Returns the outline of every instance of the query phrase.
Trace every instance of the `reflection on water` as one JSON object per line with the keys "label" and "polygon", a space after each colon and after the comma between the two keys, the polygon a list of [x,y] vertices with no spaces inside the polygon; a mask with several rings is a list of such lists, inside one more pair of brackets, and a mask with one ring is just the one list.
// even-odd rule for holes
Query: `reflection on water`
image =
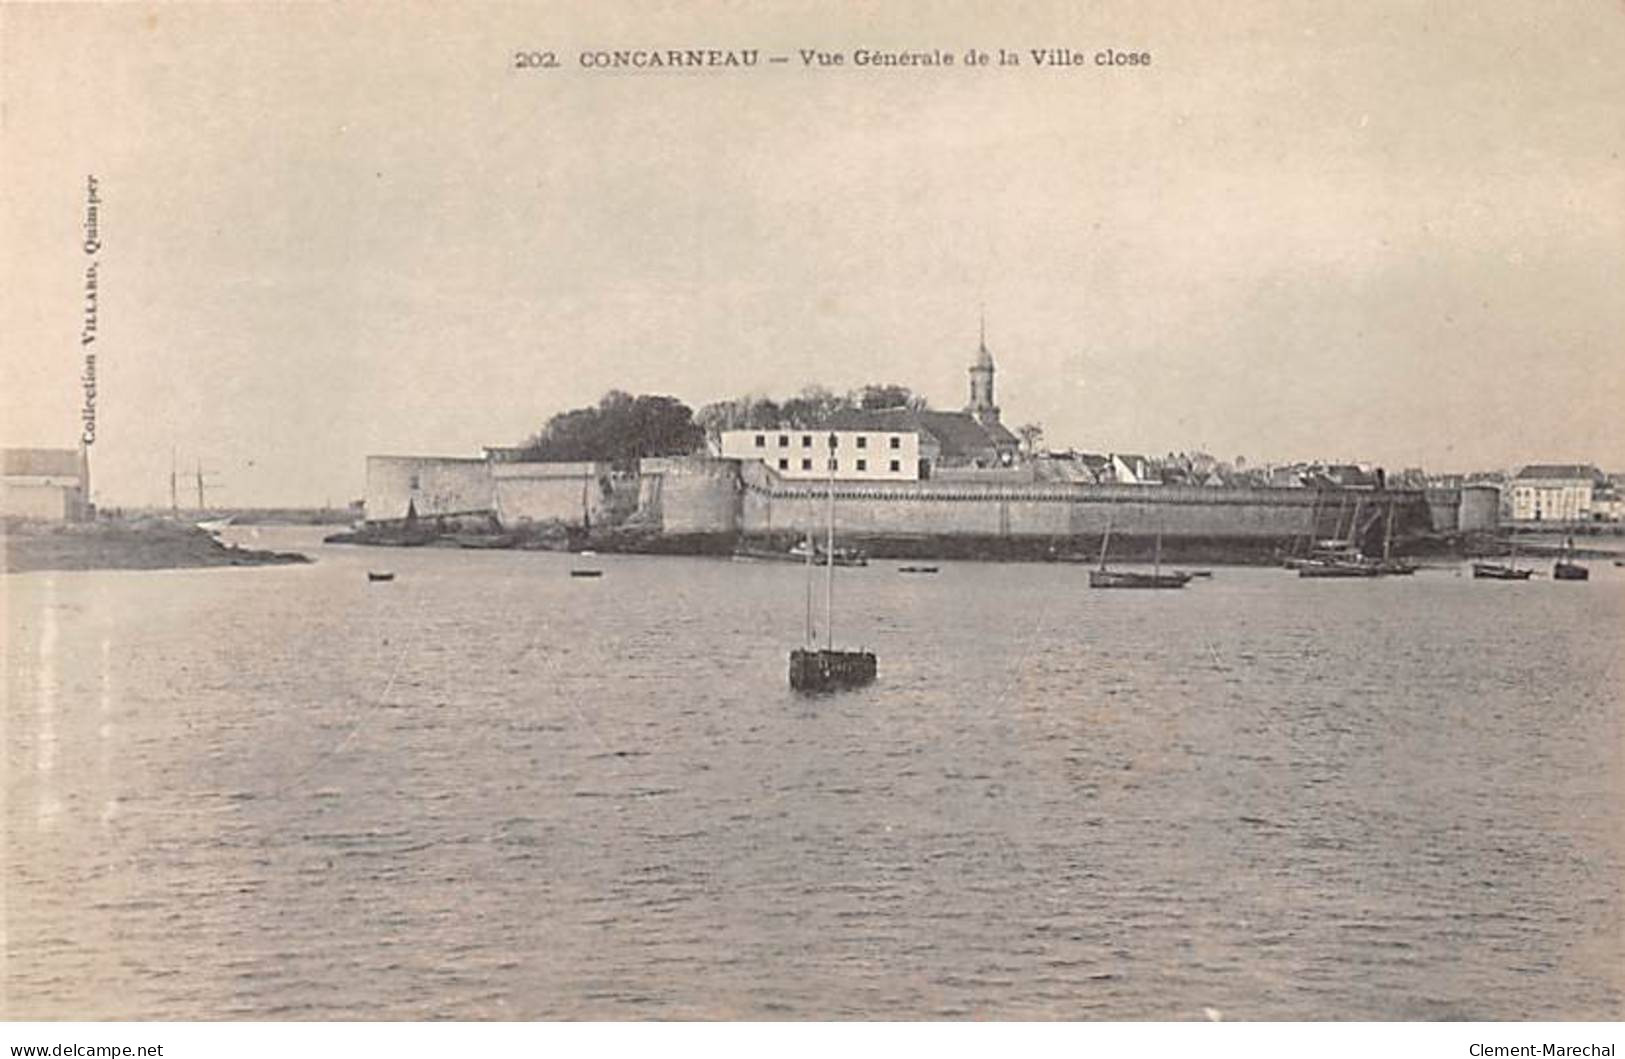
{"label": "reflection on water", "polygon": [[[1625,1015],[1620,881],[1625,864],[1621,691],[1625,571],[1597,563],[1589,585],[1475,583],[1452,568],[1373,582],[1304,582],[1278,570],[1228,569],[1179,593],[1088,592],[1082,567],[948,563],[937,577],[900,577],[889,563],[841,573],[837,638],[879,651],[881,681],[837,698],[799,699],[786,690],[785,654],[803,635],[802,571],[790,565],[600,555],[601,580],[570,579],[564,555],[324,548],[310,530],[263,531],[257,545],[304,548],[320,558],[313,567],[19,575],[6,578],[5,1015],[116,1018],[988,1017],[1225,1018],[1619,1018]],[[368,584],[367,568],[394,569],[394,583]]]}

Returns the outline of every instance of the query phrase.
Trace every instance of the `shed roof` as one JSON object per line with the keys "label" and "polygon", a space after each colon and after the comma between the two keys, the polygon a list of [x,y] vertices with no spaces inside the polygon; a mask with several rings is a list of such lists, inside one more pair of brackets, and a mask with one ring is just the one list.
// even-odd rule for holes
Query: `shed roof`
{"label": "shed roof", "polygon": [[50,477],[78,477],[81,472],[80,453],[75,449],[9,448],[0,451],[0,472],[7,476]]}

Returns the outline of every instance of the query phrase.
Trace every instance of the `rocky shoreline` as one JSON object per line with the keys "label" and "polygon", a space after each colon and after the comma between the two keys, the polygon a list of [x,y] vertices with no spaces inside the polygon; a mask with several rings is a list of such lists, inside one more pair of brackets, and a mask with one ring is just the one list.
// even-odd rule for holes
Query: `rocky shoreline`
{"label": "rocky shoreline", "polygon": [[204,530],[163,519],[60,524],[9,520],[0,531],[4,539],[4,570],[9,573],[55,570],[153,569],[300,564],[312,561],[301,553],[248,549],[222,543]]}

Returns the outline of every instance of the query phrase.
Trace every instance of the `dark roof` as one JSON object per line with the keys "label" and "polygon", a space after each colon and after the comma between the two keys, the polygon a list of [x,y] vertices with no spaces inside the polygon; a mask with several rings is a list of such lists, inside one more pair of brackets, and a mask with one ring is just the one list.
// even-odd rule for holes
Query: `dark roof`
{"label": "dark roof", "polygon": [[1602,472],[1593,465],[1536,464],[1524,467],[1517,475],[1517,479],[1580,479],[1598,481],[1605,479]]}
{"label": "dark roof", "polygon": [[928,433],[936,439],[943,455],[950,457],[963,456],[987,450],[1019,446],[1016,437],[1000,423],[985,427],[971,413],[890,408],[886,409],[848,409],[835,412],[824,426],[829,429]]}
{"label": "dark roof", "polygon": [[77,477],[81,474],[80,453],[73,449],[4,449],[0,468],[5,476],[60,477]]}
{"label": "dark roof", "polygon": [[927,410],[917,413],[924,427],[937,437],[945,455],[966,455],[989,448],[1017,447],[1020,443],[1002,424],[984,425],[968,412],[944,412]]}
{"label": "dark roof", "polygon": [[841,409],[833,413],[824,425],[825,429],[857,431],[917,432],[922,429],[914,411],[903,407],[881,409]]}

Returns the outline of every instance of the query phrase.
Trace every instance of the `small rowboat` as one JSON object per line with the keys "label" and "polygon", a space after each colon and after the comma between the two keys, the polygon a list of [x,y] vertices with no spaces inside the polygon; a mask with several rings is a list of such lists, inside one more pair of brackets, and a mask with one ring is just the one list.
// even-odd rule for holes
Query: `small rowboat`
{"label": "small rowboat", "polygon": [[393,580],[395,576],[393,572],[379,572],[369,571],[367,577],[369,582],[388,582]]}
{"label": "small rowboat", "polygon": [[571,569],[570,576],[574,578],[598,578],[602,576],[602,570],[598,569]]}

